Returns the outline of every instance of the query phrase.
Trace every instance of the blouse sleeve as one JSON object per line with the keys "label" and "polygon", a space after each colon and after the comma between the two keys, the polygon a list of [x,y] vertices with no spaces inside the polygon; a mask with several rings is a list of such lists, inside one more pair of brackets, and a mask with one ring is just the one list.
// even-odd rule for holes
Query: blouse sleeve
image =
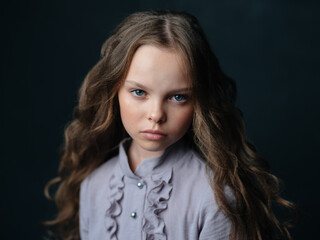
{"label": "blouse sleeve", "polygon": [[229,240],[230,231],[231,227],[231,222],[224,214],[221,209],[219,209],[213,195],[211,188],[207,193],[203,200],[200,217],[200,229],[199,240]]}
{"label": "blouse sleeve", "polygon": [[88,195],[87,191],[88,185],[88,178],[81,183],[80,192],[79,211],[79,222],[80,236],[81,240],[87,240],[89,239],[88,235],[89,225],[88,215],[87,212],[88,212],[87,208],[89,205],[87,201],[87,197]]}

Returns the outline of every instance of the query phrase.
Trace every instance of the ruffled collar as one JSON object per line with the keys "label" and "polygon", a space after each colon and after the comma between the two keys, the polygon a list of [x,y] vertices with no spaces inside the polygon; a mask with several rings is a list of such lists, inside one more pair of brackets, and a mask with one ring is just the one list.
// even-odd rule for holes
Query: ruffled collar
{"label": "ruffled collar", "polygon": [[133,173],[130,167],[127,154],[127,150],[128,150],[133,139],[127,138],[120,143],[119,148],[119,161],[120,167],[122,171],[127,177],[135,179],[140,178],[144,178],[148,177],[152,175],[157,175],[162,173],[172,168],[172,167],[182,156],[186,151],[183,151],[184,146],[182,139],[167,148],[161,156],[155,158],[151,158],[143,160]]}
{"label": "ruffled collar", "polygon": [[125,181],[124,182],[125,175],[129,180],[135,181],[140,178],[145,179],[149,179],[148,184],[148,191],[146,197],[147,203],[144,212],[144,221],[142,229],[146,236],[146,240],[166,240],[167,238],[165,231],[165,221],[158,215],[163,211],[167,209],[168,203],[173,187],[171,180],[173,173],[173,168],[175,164],[184,159],[183,156],[187,153],[185,143],[181,140],[167,148],[163,154],[156,158],[145,159],[140,164],[134,173],[130,169],[127,155],[126,153],[131,143],[131,138],[127,138],[122,141],[119,146],[119,163],[114,170],[109,182],[109,205],[106,209],[105,214],[105,226],[111,240],[117,240],[117,232],[118,228],[117,217],[121,214],[122,210],[121,201],[124,195]]}

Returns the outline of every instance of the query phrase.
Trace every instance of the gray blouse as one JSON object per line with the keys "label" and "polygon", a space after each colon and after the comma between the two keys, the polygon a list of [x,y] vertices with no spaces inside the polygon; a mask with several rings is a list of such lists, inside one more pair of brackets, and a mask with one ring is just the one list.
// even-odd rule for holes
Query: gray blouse
{"label": "gray blouse", "polygon": [[[212,189],[209,185],[206,175],[206,164],[196,153],[185,146],[181,140],[168,148],[160,157],[143,160],[133,174],[129,166],[126,152],[131,142],[129,138],[119,144],[119,154],[106,162],[94,171],[82,182],[80,192],[80,234],[82,240],[101,240],[105,239],[134,240],[142,239],[151,240],[194,240],[198,239],[205,240],[224,240],[229,239],[231,222],[217,206]],[[229,190],[228,197],[232,198]]]}

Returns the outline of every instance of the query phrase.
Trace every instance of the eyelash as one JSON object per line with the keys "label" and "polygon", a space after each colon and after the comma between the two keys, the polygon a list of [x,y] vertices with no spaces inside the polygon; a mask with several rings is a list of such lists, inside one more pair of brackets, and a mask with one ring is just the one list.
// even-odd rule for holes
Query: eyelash
{"label": "eyelash", "polygon": [[[187,96],[183,94],[176,94],[171,97],[172,98],[176,100],[174,101],[181,102],[186,102],[187,100]],[[180,100],[180,101],[174,98],[176,97],[178,97],[176,96],[184,98]]]}
{"label": "eyelash", "polygon": [[[187,101],[188,97],[187,95],[183,94],[176,94],[170,97],[170,99],[172,99],[177,102],[179,103],[183,103]],[[130,92],[134,95],[133,96],[140,98],[140,97],[144,97],[145,95],[145,91],[140,89],[135,89]],[[181,98],[182,96],[182,99],[178,100],[177,101],[176,97]]]}
{"label": "eyelash", "polygon": [[137,97],[141,97],[143,96],[136,93],[139,92],[145,94],[145,91],[144,91],[140,89],[135,89],[131,91],[132,94]]}

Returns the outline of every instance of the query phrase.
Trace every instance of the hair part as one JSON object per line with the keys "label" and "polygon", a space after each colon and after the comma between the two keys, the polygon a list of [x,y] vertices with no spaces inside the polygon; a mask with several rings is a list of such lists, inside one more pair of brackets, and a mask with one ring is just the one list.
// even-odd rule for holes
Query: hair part
{"label": "hair part", "polygon": [[[90,71],[86,77],[79,91],[79,101],[74,110],[74,120],[65,128],[65,140],[62,150],[59,176],[48,183],[46,187],[46,194],[49,198],[48,190],[54,183],[61,182],[55,194],[54,200],[58,208],[58,216],[54,220],[46,222],[47,225],[57,227],[57,232],[64,240],[79,239],[79,194],[81,182],[95,169],[117,153],[117,147],[120,141],[127,135],[121,123],[117,93],[128,71],[132,59],[137,49],[143,45],[152,45],[177,51],[183,59],[183,63],[186,67],[186,74],[193,91],[194,116],[192,126],[187,134],[194,147],[206,161],[209,172],[210,182],[215,195],[216,202],[232,223],[230,239],[234,240],[255,239],[272,239],[275,234],[279,234],[285,239],[291,239],[288,229],[288,225],[279,222],[272,209],[272,203],[276,203],[294,212],[295,207],[292,203],[280,197],[280,192],[278,179],[270,173],[267,162],[257,155],[253,147],[245,138],[243,118],[240,110],[235,107],[236,93],[235,82],[223,73],[196,18],[188,13],[165,11],[135,13],[126,18],[115,30],[113,34],[103,45],[101,51],[101,59]],[[226,196],[225,191],[226,186],[231,189],[235,199],[233,202]]]}

